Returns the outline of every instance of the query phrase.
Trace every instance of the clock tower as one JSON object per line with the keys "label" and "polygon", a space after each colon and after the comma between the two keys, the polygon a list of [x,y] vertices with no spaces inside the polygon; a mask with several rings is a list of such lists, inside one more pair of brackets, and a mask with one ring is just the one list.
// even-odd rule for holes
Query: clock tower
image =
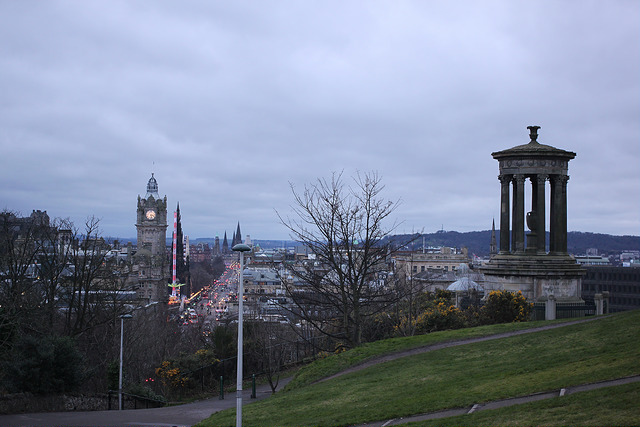
{"label": "clock tower", "polygon": [[134,259],[134,270],[137,270],[138,284],[138,297],[149,302],[162,301],[167,298],[168,265],[166,247],[167,211],[167,197],[159,198],[157,179],[152,175],[148,182],[146,196],[137,198],[137,218],[136,222],[137,236],[137,249]]}

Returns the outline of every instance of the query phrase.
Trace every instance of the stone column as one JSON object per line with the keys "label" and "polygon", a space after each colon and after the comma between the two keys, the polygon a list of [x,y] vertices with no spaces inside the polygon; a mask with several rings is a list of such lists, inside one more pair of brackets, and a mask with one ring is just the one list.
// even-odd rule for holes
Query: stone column
{"label": "stone column", "polygon": [[551,211],[550,250],[551,252],[563,254],[567,252],[567,182],[569,177],[565,175],[555,175],[552,180],[551,193]]}
{"label": "stone column", "polygon": [[561,185],[560,183],[561,190],[560,201],[561,205],[560,205],[559,242],[559,246],[558,250],[563,253],[567,253],[567,185],[569,177],[565,175],[560,177]]}
{"label": "stone column", "polygon": [[545,187],[547,176],[545,175],[538,175],[535,177],[536,185],[536,189],[534,190],[536,194],[536,201],[535,208],[537,212],[537,234],[538,238],[537,247],[538,253],[546,253],[546,233],[545,216],[546,212],[545,201]]}
{"label": "stone column", "polygon": [[538,244],[537,232],[538,228],[538,187],[537,175],[530,175],[529,177],[531,184],[531,211],[526,216],[526,223],[530,231],[530,232],[526,234],[526,251],[536,253],[538,252],[537,246]]}
{"label": "stone column", "polygon": [[500,253],[505,254],[510,252],[510,205],[509,188],[512,177],[509,175],[500,175],[499,179],[501,183],[501,205],[500,228]]}
{"label": "stone column", "polygon": [[559,211],[558,213],[560,193],[559,176],[553,174],[550,178],[551,189],[550,190],[550,238],[549,249],[550,253],[554,253],[558,252],[558,242],[557,238],[558,234],[558,225],[559,221],[558,219]]}
{"label": "stone column", "polygon": [[519,252],[524,252],[525,248],[525,244],[524,221],[525,217],[524,200],[524,189],[525,175],[514,175],[514,185],[513,218],[512,220],[513,226],[512,251]]}

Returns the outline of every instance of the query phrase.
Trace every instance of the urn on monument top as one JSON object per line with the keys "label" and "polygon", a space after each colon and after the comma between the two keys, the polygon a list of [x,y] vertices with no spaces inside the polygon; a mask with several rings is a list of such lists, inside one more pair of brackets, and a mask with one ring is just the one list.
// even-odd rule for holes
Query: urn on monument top
{"label": "urn on monument top", "polygon": [[576,157],[576,153],[556,148],[548,145],[538,143],[538,132],[541,126],[528,126],[530,140],[528,143],[520,145],[504,150],[492,153],[492,157],[499,161],[500,175],[514,175],[519,174],[530,175],[534,174],[561,175],[567,175],[568,171],[568,161]]}

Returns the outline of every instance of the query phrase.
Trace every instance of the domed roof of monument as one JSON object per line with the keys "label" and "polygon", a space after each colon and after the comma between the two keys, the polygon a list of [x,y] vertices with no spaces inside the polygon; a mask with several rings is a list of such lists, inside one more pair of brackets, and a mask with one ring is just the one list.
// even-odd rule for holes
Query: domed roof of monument
{"label": "domed roof of monument", "polygon": [[447,287],[447,291],[461,292],[465,292],[473,289],[478,290],[484,289],[479,284],[472,280],[468,277],[463,277],[457,280]]}
{"label": "domed roof of monument", "polygon": [[152,174],[152,175],[148,182],[147,187],[147,192],[145,198],[152,196],[157,199],[160,198],[158,192],[158,185],[153,173]]}
{"label": "domed roof of monument", "polygon": [[547,145],[541,144],[537,142],[538,132],[537,132],[540,126],[530,126],[526,127],[530,130],[530,142],[526,144],[521,145],[508,149],[492,153],[492,157],[498,159],[505,157],[520,157],[524,156],[545,157],[564,158],[573,159],[576,155],[576,153],[560,149]]}

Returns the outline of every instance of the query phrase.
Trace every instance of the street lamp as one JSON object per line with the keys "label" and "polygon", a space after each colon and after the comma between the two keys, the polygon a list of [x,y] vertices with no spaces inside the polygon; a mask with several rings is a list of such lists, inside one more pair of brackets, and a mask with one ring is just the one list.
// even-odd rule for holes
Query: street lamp
{"label": "street lamp", "polygon": [[121,320],[120,346],[120,356],[119,379],[119,387],[118,396],[119,410],[122,410],[122,389],[123,367],[123,341],[124,323],[124,319],[129,319],[133,317],[131,314],[124,314],[119,316]]}
{"label": "street lamp", "polygon": [[240,252],[240,270],[238,288],[238,302],[239,306],[238,310],[238,334],[237,357],[237,381],[236,400],[237,404],[236,409],[236,427],[242,427],[242,399],[243,357],[243,280],[244,258],[244,253],[251,250],[249,246],[245,244],[237,244],[231,248],[233,251]]}

